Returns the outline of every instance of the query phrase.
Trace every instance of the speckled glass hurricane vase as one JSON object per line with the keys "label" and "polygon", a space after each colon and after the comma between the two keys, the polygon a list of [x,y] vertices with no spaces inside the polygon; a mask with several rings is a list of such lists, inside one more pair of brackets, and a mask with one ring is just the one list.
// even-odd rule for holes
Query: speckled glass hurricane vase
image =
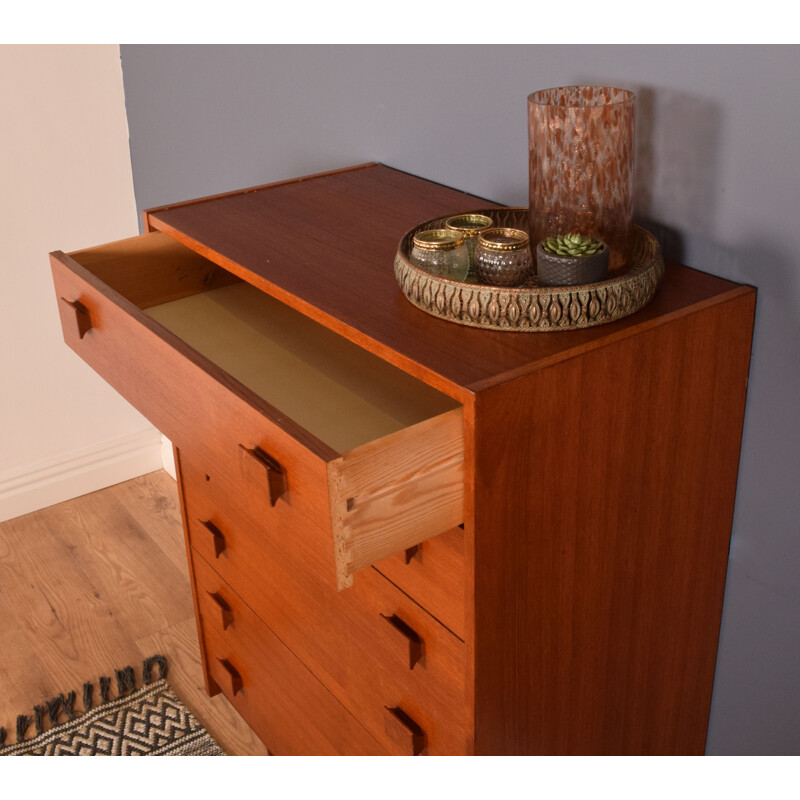
{"label": "speckled glass hurricane vase", "polygon": [[576,232],[600,239],[608,244],[610,251],[609,267],[612,271],[624,268],[628,262],[633,206],[635,95],[627,90],[601,86],[570,86],[537,91],[528,96],[529,126],[529,167],[530,229],[532,249],[541,241],[550,236]]}

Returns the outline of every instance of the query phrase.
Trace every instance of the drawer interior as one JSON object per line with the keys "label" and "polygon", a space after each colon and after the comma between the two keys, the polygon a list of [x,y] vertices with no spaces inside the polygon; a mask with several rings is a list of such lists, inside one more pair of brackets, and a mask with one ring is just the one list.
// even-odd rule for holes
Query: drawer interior
{"label": "drawer interior", "polygon": [[266,294],[160,232],[153,233],[69,254],[72,258],[173,333],[337,452],[343,453],[458,407],[458,403]]}

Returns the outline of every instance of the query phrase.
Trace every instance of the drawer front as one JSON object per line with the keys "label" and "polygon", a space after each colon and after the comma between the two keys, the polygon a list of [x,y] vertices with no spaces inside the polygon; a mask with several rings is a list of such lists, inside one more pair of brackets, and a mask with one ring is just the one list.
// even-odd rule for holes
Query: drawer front
{"label": "drawer front", "polygon": [[[237,691],[239,684],[246,690],[248,683],[253,687],[249,696],[257,697],[261,687],[272,683],[271,692],[277,692],[296,679],[294,674],[279,675],[272,670],[285,666],[272,657],[266,658],[261,638],[270,643],[278,642],[273,632],[261,622],[233,589],[197,554],[193,554],[196,588],[210,675],[260,735],[259,717],[267,712],[262,708],[265,699],[247,701],[247,691]],[[466,749],[460,738],[452,735],[439,716],[421,708],[414,694],[395,685],[402,682],[395,667],[382,668],[371,663],[363,663],[357,668],[357,675],[326,688],[351,713],[390,755],[463,755]],[[306,686],[297,683],[297,689],[284,695],[279,714],[269,709],[276,719],[293,719],[301,729],[320,727],[325,731],[324,721],[335,716],[328,708],[322,717],[317,709],[318,697]],[[354,657],[340,646],[333,634],[325,644],[333,650],[339,647],[334,656],[345,665]],[[392,645],[400,659],[407,657],[403,634],[397,632],[398,639]],[[364,684],[377,686],[370,702],[364,702]],[[352,747],[345,742],[338,746],[347,754],[357,754],[359,745]],[[346,640],[351,648],[358,651],[358,644],[349,636]],[[295,744],[291,752],[310,753]],[[270,738],[264,734],[263,739],[271,749]],[[347,692],[355,693],[356,699],[349,698]],[[284,749],[290,746],[286,740],[282,745]],[[432,656],[425,651],[423,660]],[[294,656],[293,667],[299,663]]]}
{"label": "drawer front", "polygon": [[337,455],[265,403],[261,402],[214,365],[77,264],[65,263],[53,256],[53,275],[65,341],[72,349],[178,447],[192,447],[222,474],[235,477],[229,490],[272,514],[280,524],[289,524],[297,517],[305,517],[322,526],[331,525],[327,483],[327,462]]}
{"label": "drawer front", "polygon": [[460,638],[465,641],[466,576],[464,531],[459,527],[432,538],[404,552],[395,554],[376,563],[374,568],[412,598]]}
{"label": "drawer front", "polygon": [[196,556],[193,561],[201,563],[195,574],[196,588],[201,617],[201,628],[209,676],[275,755],[387,755],[386,751],[247,607],[230,588],[202,563],[202,558]]}
{"label": "drawer front", "polygon": [[[466,657],[464,643],[372,568],[360,572],[353,587],[343,592],[314,578],[315,571],[325,571],[326,565],[315,559],[310,540],[323,534],[310,528],[278,529],[249,520],[238,509],[216,510],[225,507],[225,499],[213,494],[214,478],[206,482],[204,473],[193,470],[184,453],[179,453],[186,523],[192,546],[245,601],[249,606],[391,753],[405,753],[405,743],[396,741],[397,732],[387,731],[386,709],[398,709],[415,721],[425,733],[427,753],[456,754],[464,753],[467,722],[465,686]],[[205,522],[212,521],[212,532]]]}

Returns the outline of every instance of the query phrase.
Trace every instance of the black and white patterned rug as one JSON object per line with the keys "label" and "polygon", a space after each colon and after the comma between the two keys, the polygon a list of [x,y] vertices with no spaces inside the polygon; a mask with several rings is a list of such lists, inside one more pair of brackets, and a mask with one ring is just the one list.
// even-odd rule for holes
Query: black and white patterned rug
{"label": "black and white patterned rug", "polygon": [[[18,715],[16,727],[16,744],[6,744],[6,730],[0,727],[0,755],[79,755],[216,756],[225,754],[216,742],[172,691],[166,681],[167,662],[163,656],[153,656],[143,662],[141,687],[136,690],[136,676],[131,666],[115,671],[117,689],[115,699],[110,698],[112,682],[110,677],[100,677],[99,682],[100,704],[93,705],[95,684],[85,683],[83,689],[83,712],[76,711],[76,692],[61,695],[33,708],[33,715]],[[155,680],[152,675],[155,667],[159,672]],[[32,725],[32,736],[27,737]]]}

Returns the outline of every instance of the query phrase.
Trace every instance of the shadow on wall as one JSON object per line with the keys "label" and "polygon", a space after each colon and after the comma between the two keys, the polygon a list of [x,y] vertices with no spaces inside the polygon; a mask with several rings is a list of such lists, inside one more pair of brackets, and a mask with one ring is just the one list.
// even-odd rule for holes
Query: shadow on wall
{"label": "shadow on wall", "polygon": [[634,192],[637,222],[655,234],[667,259],[683,262],[685,255],[685,243],[680,232],[713,230],[716,211],[716,192],[718,188],[718,159],[721,132],[719,108],[713,103],[686,93],[641,86],[632,88],[637,97],[636,144],[636,162]]}
{"label": "shadow on wall", "polygon": [[[634,211],[636,222],[652,232],[656,236],[667,259],[685,263],[686,251],[685,233],[713,230],[716,212],[716,196],[719,189],[720,111],[715,103],[688,93],[610,80],[606,85],[616,85],[634,92],[637,98],[634,188]],[[598,76],[588,77],[575,83],[599,84]]]}
{"label": "shadow on wall", "polygon": [[[790,309],[800,294],[800,275],[795,254],[775,241],[751,241],[723,244],[711,238],[708,233],[719,229],[718,202],[723,183],[719,161],[724,136],[720,109],[716,104],[686,93],[641,86],[631,88],[637,94],[636,160],[634,193],[636,222],[656,236],[667,259],[694,266],[718,276],[759,287],[772,296],[778,306],[785,306],[787,320],[791,319]],[[789,324],[794,342],[800,330],[797,322]]]}

